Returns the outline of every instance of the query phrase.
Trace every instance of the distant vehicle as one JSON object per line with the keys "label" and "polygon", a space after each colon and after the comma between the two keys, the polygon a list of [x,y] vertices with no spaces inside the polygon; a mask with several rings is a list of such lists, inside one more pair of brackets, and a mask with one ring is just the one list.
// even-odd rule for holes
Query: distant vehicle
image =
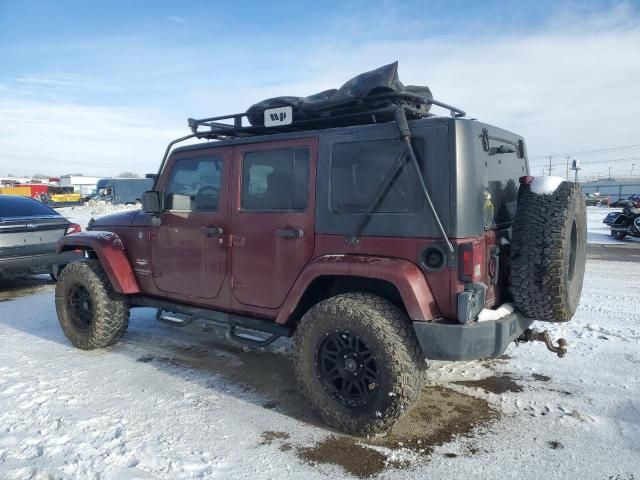
{"label": "distant vehicle", "polygon": [[584,193],[585,203],[588,206],[601,206],[608,203],[608,198],[602,196],[598,192],[594,193]]}
{"label": "distant vehicle", "polygon": [[36,200],[24,196],[0,194],[0,278],[27,273],[50,273],[55,277],[64,265],[79,259],[81,255],[73,251],[57,253],[56,246],[59,239],[68,234],[80,232],[80,226],[71,222],[54,210]]}
{"label": "distant vehicle", "polygon": [[611,204],[611,207],[625,207],[629,205],[631,203],[636,207],[640,207],[640,194],[635,194],[631,195],[625,199],[621,199]]}
{"label": "distant vehicle", "polygon": [[610,224],[611,232],[611,236],[617,240],[622,240],[627,236],[640,237],[640,208],[635,207],[631,204],[624,208],[622,212],[617,213]]}
{"label": "distant vehicle", "polygon": [[17,184],[11,187],[0,188],[0,194],[16,196],[22,196],[32,198],[53,207],[58,207],[76,205],[81,203],[81,194],[78,192],[74,192],[74,187],[70,186],[57,186],[42,184]]}
{"label": "distant vehicle", "polygon": [[612,225],[615,220],[622,212],[616,211],[617,212],[612,212],[606,215],[607,216],[603,219],[603,223],[607,225]]}
{"label": "distant vehicle", "polygon": [[142,193],[153,188],[153,179],[149,178],[134,179],[132,178],[114,178],[110,179],[102,179],[98,181],[97,188],[97,194],[92,198],[114,204],[134,204],[141,203]]}

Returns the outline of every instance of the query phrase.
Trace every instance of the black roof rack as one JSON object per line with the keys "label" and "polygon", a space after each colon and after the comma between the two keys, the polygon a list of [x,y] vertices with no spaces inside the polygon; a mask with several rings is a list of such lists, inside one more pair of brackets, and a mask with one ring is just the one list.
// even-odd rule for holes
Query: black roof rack
{"label": "black roof rack", "polygon": [[188,137],[212,139],[222,139],[232,137],[241,137],[281,133],[356,125],[379,123],[394,120],[394,113],[399,106],[403,106],[408,116],[414,119],[435,116],[419,106],[435,105],[449,111],[452,117],[463,117],[467,114],[460,109],[436,100],[409,93],[388,92],[360,98],[356,100],[350,99],[327,105],[325,102],[322,107],[314,110],[307,107],[304,111],[298,112],[294,111],[294,117],[298,114],[302,119],[298,120],[294,119],[287,125],[270,126],[245,124],[246,113],[231,114],[200,119],[188,118],[188,124],[193,134]]}

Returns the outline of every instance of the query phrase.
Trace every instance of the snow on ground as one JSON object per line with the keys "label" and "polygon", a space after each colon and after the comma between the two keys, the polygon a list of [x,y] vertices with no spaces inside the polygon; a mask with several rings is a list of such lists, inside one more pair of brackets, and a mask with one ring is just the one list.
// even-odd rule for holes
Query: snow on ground
{"label": "snow on ground", "polygon": [[301,478],[310,479],[363,477],[369,472],[388,479],[461,478],[506,479],[570,478],[630,480],[640,478],[640,297],[638,287],[640,263],[588,260],[583,298],[574,320],[565,325],[538,325],[570,341],[567,357],[558,359],[540,343],[509,347],[506,358],[488,361],[450,363],[436,362],[428,372],[429,384],[422,400],[410,414],[409,436],[358,440],[338,435],[322,426],[295,391],[287,341],[279,341],[266,351],[256,352],[227,345],[217,330],[195,323],[180,330],[157,322],[151,309],[135,309],[128,332],[117,346],[98,351],[83,351],[73,348],[62,334],[55,315],[52,283],[23,287],[0,284],[0,479],[83,479]]}
{"label": "snow on ground", "polygon": [[84,230],[92,217],[96,217],[119,211],[128,210],[139,209],[139,206],[131,205],[115,205],[101,201],[93,201],[93,200],[83,205],[65,207],[56,209],[59,213],[72,222],[79,224],[82,228]]}
{"label": "snow on ground", "polygon": [[621,242],[612,238],[610,234],[610,227],[603,223],[603,219],[611,212],[620,212],[621,208],[615,208],[597,207],[593,206],[591,207],[587,207],[587,226],[588,232],[587,239],[588,243],[607,244],[620,244]]}

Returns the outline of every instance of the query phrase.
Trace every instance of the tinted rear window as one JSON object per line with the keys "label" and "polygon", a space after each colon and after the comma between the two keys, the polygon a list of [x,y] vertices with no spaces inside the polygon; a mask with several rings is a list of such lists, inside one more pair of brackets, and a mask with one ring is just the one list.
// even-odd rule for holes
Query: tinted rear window
{"label": "tinted rear window", "polygon": [[[402,140],[386,139],[336,144],[333,150],[331,170],[331,204],[333,212],[356,213],[367,211],[379,188],[384,182],[397,159],[405,154],[406,148]],[[415,172],[405,156],[404,167],[394,180],[392,185],[375,210],[378,213],[406,213],[418,211],[422,206],[422,195],[419,184],[415,177]],[[415,148],[418,142],[414,141],[414,148],[419,156],[420,148]]]}
{"label": "tinted rear window", "polygon": [[35,200],[28,198],[19,196],[7,195],[0,195],[0,218],[22,217],[35,216],[44,216],[59,215],[57,212],[45,205]]}

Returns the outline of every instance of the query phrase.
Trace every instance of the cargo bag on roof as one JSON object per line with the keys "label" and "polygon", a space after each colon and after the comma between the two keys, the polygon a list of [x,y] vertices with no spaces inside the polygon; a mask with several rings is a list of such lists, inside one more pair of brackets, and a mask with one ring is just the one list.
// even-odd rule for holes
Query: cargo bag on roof
{"label": "cargo bag on roof", "polygon": [[[362,123],[371,121],[371,109],[384,108],[394,104],[411,106],[415,111],[413,115],[409,112],[407,118],[418,118],[428,113],[433,97],[429,88],[425,86],[406,86],[401,83],[398,77],[398,62],[390,64],[368,72],[363,73],[351,79],[338,89],[331,89],[306,97],[282,96],[264,100],[251,106],[246,113],[250,123],[254,126],[264,126],[264,110],[282,107],[291,107],[293,116],[296,121],[330,118],[332,126],[341,126],[339,115],[350,114],[368,110],[368,114],[363,113]],[[348,122],[353,125],[354,121],[352,116]]]}

